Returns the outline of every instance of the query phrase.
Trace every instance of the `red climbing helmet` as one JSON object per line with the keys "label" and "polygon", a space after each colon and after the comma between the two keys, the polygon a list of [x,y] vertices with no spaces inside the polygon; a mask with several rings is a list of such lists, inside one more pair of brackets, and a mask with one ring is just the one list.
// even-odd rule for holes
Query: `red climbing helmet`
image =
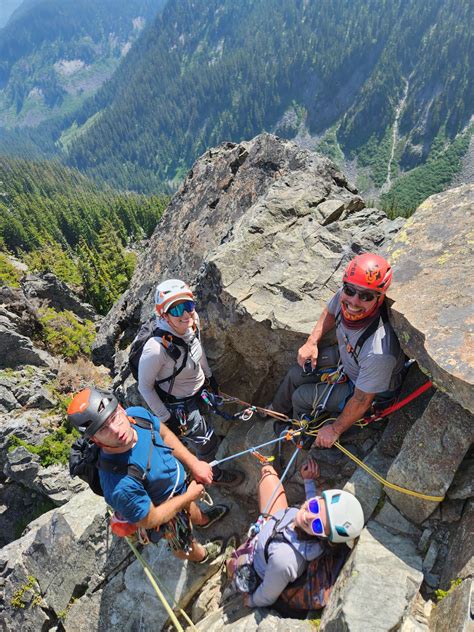
{"label": "red climbing helmet", "polygon": [[343,276],[343,282],[366,288],[382,294],[385,294],[389,287],[392,279],[392,268],[384,258],[379,255],[371,253],[366,253],[357,256],[351,260],[346,269]]}

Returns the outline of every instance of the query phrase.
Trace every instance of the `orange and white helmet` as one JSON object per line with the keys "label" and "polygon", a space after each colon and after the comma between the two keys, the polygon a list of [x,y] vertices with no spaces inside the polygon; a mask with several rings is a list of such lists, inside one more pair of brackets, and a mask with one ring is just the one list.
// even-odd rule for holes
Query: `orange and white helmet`
{"label": "orange and white helmet", "polygon": [[170,279],[158,284],[155,294],[155,308],[159,316],[163,316],[173,304],[181,300],[195,300],[192,291],[186,283],[177,279]]}

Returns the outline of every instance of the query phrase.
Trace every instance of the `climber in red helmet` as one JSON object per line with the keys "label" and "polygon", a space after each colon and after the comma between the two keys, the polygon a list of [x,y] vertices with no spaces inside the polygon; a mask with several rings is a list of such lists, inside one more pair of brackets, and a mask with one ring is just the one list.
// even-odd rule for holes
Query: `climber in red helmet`
{"label": "climber in red helmet", "polygon": [[[404,371],[405,359],[397,338],[389,322],[384,299],[392,279],[392,268],[384,258],[376,254],[366,253],[357,256],[350,261],[343,275],[342,286],[328,303],[306,342],[298,351],[297,364],[289,370],[273,399],[271,406],[274,410],[300,418],[307,414],[312,418],[324,412],[331,413],[337,418],[320,429],[314,446],[328,448],[373,405],[380,409],[392,402],[400,390]],[[333,386],[321,381],[327,368],[338,365],[342,376]],[[324,335],[336,327],[337,345],[320,348],[320,342]]]}

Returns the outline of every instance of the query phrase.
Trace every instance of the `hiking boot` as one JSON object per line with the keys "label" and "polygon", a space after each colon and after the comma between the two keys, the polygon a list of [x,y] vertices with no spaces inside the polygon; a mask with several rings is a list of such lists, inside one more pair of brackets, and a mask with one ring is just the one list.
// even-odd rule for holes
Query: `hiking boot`
{"label": "hiking boot", "polygon": [[236,470],[230,471],[219,469],[215,475],[213,480],[213,484],[225,488],[231,488],[238,487],[245,479],[245,475],[242,471]]}
{"label": "hiking boot", "polygon": [[206,553],[204,558],[200,561],[195,563],[200,565],[210,563],[217,559],[221,555],[223,551],[224,545],[224,539],[220,538],[215,539],[203,545]]}
{"label": "hiking boot", "polygon": [[196,528],[202,529],[206,529],[219,520],[225,516],[229,511],[229,507],[225,505],[219,504],[211,507],[207,510],[201,512],[210,520],[206,524],[202,525],[196,525]]}

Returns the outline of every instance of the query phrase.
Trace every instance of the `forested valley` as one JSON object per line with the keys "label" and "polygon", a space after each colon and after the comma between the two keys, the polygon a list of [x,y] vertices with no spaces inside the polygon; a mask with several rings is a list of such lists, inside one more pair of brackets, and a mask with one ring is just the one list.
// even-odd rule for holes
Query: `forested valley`
{"label": "forested valley", "polygon": [[167,203],[165,196],[147,196],[131,193],[120,193],[106,186],[99,186],[75,170],[64,167],[53,162],[29,162],[22,159],[0,158],[0,278],[3,284],[17,286],[21,273],[10,260],[9,255],[14,255],[28,266],[30,271],[50,271],[74,288],[102,314],[106,313],[127,287],[136,263],[136,248],[140,241],[151,235]]}

